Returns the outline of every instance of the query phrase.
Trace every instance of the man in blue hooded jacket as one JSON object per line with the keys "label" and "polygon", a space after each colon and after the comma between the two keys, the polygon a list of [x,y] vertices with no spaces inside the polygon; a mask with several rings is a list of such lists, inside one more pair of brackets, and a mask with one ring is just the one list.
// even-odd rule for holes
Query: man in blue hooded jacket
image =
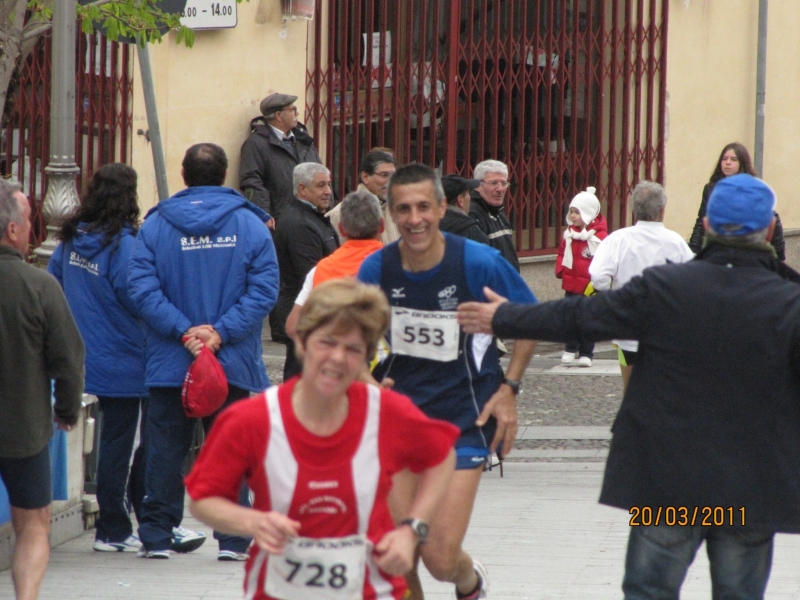
{"label": "man in blue hooded jacket", "polygon": [[[147,338],[146,383],[150,396],[146,427],[149,445],[145,478],[146,495],[142,505],[139,536],[143,545],[139,555],[149,558],[169,558],[170,549],[188,551],[202,544],[182,545],[172,530],[180,526],[184,504],[183,465],[192,442],[195,422],[184,414],[181,401],[181,387],[193,356],[185,346],[199,340],[215,352],[227,376],[230,394],[222,408],[270,385],[262,358],[261,324],[277,301],[279,286],[278,264],[271,235],[264,223],[271,218],[232,188],[222,187],[227,171],[227,159],[223,148],[206,142],[187,149],[181,170],[187,188],[150,210],[140,231],[132,253],[129,277],[129,295],[148,326]],[[216,534],[220,547],[219,560],[246,560],[249,539]],[[207,429],[213,416],[203,420]]]}

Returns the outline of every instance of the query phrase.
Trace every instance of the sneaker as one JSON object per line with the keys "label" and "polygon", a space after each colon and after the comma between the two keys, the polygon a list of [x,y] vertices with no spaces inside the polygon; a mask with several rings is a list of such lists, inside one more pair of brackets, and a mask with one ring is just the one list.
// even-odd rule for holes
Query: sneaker
{"label": "sneaker", "polygon": [[137,557],[141,558],[158,559],[170,559],[170,550],[162,550],[148,551],[142,546],[137,553]]}
{"label": "sneaker", "polygon": [[100,552],[131,552],[139,550],[141,543],[136,535],[131,535],[128,538],[121,542],[105,542],[99,539],[95,540],[93,547],[94,550]]}
{"label": "sneaker", "polygon": [[592,365],[592,358],[585,356],[580,356],[576,364],[580,367],[591,367]]}
{"label": "sneaker", "polygon": [[575,353],[569,352],[564,352],[562,355],[561,359],[561,363],[567,365],[572,364],[575,360]]}
{"label": "sneaker", "polygon": [[194,551],[204,544],[206,537],[203,533],[193,531],[183,527],[175,527],[173,530],[173,541],[171,550],[180,553],[188,553]]}
{"label": "sneaker", "polygon": [[471,593],[465,596],[460,594],[456,589],[456,596],[458,600],[477,600],[481,598],[486,598],[489,590],[488,579],[488,573],[484,565],[479,561],[473,558],[473,567],[479,579],[477,588]]}
{"label": "sneaker", "polygon": [[246,552],[237,552],[229,550],[220,550],[217,557],[218,561],[247,561],[249,558],[249,554]]}

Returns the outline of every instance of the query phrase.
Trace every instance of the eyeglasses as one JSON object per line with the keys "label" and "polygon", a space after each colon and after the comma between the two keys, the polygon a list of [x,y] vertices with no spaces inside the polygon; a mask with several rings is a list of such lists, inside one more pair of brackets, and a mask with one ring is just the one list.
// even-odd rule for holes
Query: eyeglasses
{"label": "eyeglasses", "polygon": [[387,179],[394,173],[392,172],[388,172],[382,171],[384,172],[375,172],[374,175],[382,178]]}
{"label": "eyeglasses", "polygon": [[481,183],[486,185],[490,187],[497,187],[508,188],[510,185],[510,181],[498,180],[491,181],[481,180]]}
{"label": "eyeglasses", "polygon": [[296,115],[298,112],[298,108],[295,106],[291,106],[293,107],[290,107],[282,109],[283,112],[294,112]]}

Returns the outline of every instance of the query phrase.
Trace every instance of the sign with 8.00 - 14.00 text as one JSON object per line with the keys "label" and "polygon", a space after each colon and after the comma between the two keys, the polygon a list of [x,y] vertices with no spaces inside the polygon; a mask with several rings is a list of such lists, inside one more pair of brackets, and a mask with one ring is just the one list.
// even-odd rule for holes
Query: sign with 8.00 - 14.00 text
{"label": "sign with 8.00 - 14.00 text", "polygon": [[232,28],[237,26],[237,0],[187,0],[186,6],[181,15],[181,24],[194,29]]}

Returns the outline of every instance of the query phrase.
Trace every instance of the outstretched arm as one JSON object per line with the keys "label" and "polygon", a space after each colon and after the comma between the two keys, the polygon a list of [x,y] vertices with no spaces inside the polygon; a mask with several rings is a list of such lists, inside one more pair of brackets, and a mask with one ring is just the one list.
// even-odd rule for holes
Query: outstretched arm
{"label": "outstretched arm", "polygon": [[462,329],[467,333],[475,334],[481,333],[493,335],[492,321],[496,312],[500,305],[508,302],[507,299],[499,295],[489,288],[485,286],[484,291],[487,298],[488,302],[468,302],[460,304],[457,309],[457,319]]}

